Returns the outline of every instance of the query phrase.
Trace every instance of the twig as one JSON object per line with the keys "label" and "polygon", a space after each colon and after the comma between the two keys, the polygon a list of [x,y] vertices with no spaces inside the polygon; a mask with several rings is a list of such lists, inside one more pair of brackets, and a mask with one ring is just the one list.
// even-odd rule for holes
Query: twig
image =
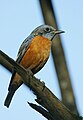
{"label": "twig", "polygon": [[29,105],[34,109],[40,113],[46,118],[49,120],[55,120],[50,114],[50,113],[40,106],[36,105],[37,104],[30,103],[28,102]]}

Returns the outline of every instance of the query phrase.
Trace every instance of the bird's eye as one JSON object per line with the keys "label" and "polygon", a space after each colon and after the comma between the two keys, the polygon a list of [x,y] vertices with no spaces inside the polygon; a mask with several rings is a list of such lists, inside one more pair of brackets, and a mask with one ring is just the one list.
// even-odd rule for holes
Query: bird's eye
{"label": "bird's eye", "polygon": [[44,30],[47,32],[50,32],[50,29],[48,27]]}

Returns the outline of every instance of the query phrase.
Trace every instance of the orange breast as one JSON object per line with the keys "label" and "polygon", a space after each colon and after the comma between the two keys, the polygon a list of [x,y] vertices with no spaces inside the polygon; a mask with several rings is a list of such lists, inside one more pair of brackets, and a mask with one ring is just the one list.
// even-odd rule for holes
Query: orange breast
{"label": "orange breast", "polygon": [[[35,73],[38,72],[44,65],[48,58],[50,53],[51,43],[51,41],[50,40],[45,38],[41,36],[37,36],[34,38],[33,39],[28,49],[22,59],[20,63],[24,68],[30,68],[34,74]],[[16,73],[13,79],[14,79],[14,84],[15,82],[18,83],[18,87],[22,82],[20,79],[20,78],[19,74]]]}
{"label": "orange breast", "polygon": [[42,66],[41,67],[44,65],[40,63],[42,63],[46,60],[48,59],[50,52],[51,45],[51,41],[48,39],[41,36],[37,36],[34,38],[33,39],[27,51],[22,59],[20,63],[24,68],[30,68],[31,70],[37,67],[39,67],[37,66],[41,64]]}

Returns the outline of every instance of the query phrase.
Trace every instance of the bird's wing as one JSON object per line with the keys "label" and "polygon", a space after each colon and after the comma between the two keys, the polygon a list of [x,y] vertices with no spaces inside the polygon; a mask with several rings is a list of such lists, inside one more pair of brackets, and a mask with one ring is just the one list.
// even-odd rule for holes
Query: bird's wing
{"label": "bird's wing", "polygon": [[29,47],[30,44],[32,40],[33,36],[31,38],[30,36],[26,38],[21,45],[19,50],[17,56],[16,62],[19,63],[20,63],[21,60]]}
{"label": "bird's wing", "polygon": [[[21,45],[19,50],[17,56],[16,62],[19,63],[20,63],[20,62],[22,59],[27,50],[28,49],[33,37],[33,36],[30,35],[30,36],[25,39]],[[10,82],[8,89],[9,91],[11,86],[11,85],[13,81],[13,78],[16,73],[16,71],[13,71],[13,72]]]}

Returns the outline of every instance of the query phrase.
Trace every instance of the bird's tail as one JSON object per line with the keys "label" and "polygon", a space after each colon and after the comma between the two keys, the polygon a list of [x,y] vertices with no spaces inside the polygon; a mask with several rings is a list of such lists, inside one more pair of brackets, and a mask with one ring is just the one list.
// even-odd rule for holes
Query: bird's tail
{"label": "bird's tail", "polygon": [[4,105],[8,108],[10,104],[12,99],[15,92],[9,91],[4,103]]}
{"label": "bird's tail", "polygon": [[10,89],[5,100],[4,105],[8,108],[10,104],[14,94],[17,88],[17,85],[16,84],[12,84]]}

